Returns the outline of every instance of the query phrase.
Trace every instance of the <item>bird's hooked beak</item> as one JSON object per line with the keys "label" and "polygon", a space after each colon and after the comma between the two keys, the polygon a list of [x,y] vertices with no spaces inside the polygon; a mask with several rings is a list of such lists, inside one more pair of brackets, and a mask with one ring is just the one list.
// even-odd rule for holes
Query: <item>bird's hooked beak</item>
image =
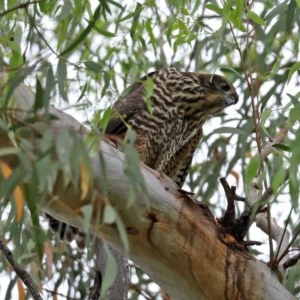
{"label": "bird's hooked beak", "polygon": [[229,95],[231,96],[227,95],[225,97],[225,102],[227,106],[229,106],[237,103],[238,101],[238,95],[236,94],[232,95]]}

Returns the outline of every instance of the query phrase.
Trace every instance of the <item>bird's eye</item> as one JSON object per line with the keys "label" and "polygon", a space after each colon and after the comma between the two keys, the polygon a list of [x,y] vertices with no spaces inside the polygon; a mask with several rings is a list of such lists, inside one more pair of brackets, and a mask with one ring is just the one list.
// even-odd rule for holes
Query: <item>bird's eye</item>
{"label": "bird's eye", "polygon": [[225,92],[229,91],[230,90],[230,86],[225,82],[224,81],[220,83],[220,89]]}

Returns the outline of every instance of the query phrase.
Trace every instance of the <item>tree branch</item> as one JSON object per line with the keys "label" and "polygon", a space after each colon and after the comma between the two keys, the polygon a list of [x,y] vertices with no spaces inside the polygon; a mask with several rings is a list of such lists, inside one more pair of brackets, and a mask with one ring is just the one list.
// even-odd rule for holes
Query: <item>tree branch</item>
{"label": "tree branch", "polygon": [[31,294],[33,299],[38,300],[43,300],[38,291],[36,286],[27,271],[18,264],[15,260],[12,253],[9,249],[5,244],[4,239],[1,235],[0,237],[0,249],[5,257],[16,273],[24,283],[28,289]]}
{"label": "tree branch", "polygon": [[24,9],[28,7],[29,5],[36,4],[42,1],[40,0],[36,0],[38,1],[30,1],[23,3],[21,3],[2,12],[0,12],[0,18],[7,14],[8,14],[15,11],[16,10],[20,9]]}
{"label": "tree branch", "polygon": [[[58,179],[47,201],[40,200],[39,205],[44,211],[65,222],[82,228],[84,223],[83,217],[80,212],[82,208],[87,207],[91,208],[92,214],[89,226],[91,232],[108,242],[137,264],[172,297],[178,299],[294,299],[292,295],[282,286],[267,266],[258,261],[218,225],[208,209],[201,206],[191,198],[178,191],[176,184],[167,177],[155,171],[144,165],[141,166],[141,172],[145,182],[148,194],[136,193],[136,199],[130,207],[128,201],[132,187],[132,182],[124,172],[124,154],[102,140],[99,147],[100,152],[90,157],[94,181],[85,199],[81,199],[82,194],[78,186],[64,186],[63,181]],[[81,128],[80,124],[70,117],[64,114],[60,114],[60,119],[52,122],[53,131],[57,132],[65,126],[72,128]],[[123,226],[119,227],[117,223],[109,224],[103,222],[103,213],[107,203],[114,208]],[[126,229],[130,248],[126,251],[118,228]],[[22,103],[28,103],[34,99],[17,98],[15,94],[17,108],[22,108]],[[51,113],[59,115],[55,108],[51,108]],[[105,183],[106,192],[103,196],[103,183]],[[5,136],[1,136],[0,131],[0,137],[5,143]],[[25,90],[24,85],[17,90]],[[103,169],[107,170],[105,175]]]}

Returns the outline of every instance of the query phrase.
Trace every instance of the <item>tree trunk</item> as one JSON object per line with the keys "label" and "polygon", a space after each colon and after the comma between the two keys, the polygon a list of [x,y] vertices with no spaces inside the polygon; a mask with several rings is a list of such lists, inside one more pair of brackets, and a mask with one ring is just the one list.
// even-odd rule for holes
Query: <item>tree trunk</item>
{"label": "tree trunk", "polygon": [[[178,190],[176,184],[167,177],[155,171],[144,165],[141,166],[141,173],[144,178],[149,196],[139,193],[134,202],[129,208],[127,202],[132,185],[130,180],[123,172],[124,154],[102,140],[100,147],[100,152],[90,158],[94,177],[94,183],[84,200],[80,199],[82,194],[79,187],[63,187],[63,180],[58,180],[48,200],[39,203],[41,209],[47,212],[56,218],[75,226],[83,227],[83,217],[80,211],[83,207],[91,207],[93,212],[90,222],[90,231],[110,244],[137,264],[174,299],[278,299],[295,299],[292,295],[285,289],[266,265],[260,262],[247,251],[222,229],[209,210]],[[64,125],[81,134],[89,133],[75,119],[51,107],[51,112],[60,118],[52,123],[53,130],[59,132]],[[19,119],[23,117],[21,111],[33,104],[34,97],[23,84],[15,92],[14,97],[19,110],[15,112]],[[118,215],[115,223],[110,224],[103,223],[104,208],[108,205],[115,209]],[[127,234],[130,249],[124,248],[124,236],[119,232],[122,227],[117,221],[121,219]],[[10,144],[8,138],[1,130],[0,135],[1,146]],[[17,161],[10,157],[7,163],[17,165]],[[104,181],[106,188],[106,198],[102,195]],[[102,173],[105,163],[106,174]]]}

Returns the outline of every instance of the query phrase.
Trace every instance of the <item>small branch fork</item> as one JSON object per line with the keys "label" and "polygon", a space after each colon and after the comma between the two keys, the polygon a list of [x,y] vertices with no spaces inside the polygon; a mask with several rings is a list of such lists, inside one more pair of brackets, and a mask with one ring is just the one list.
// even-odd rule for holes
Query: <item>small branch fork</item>
{"label": "small branch fork", "polygon": [[[276,269],[279,265],[286,269],[294,265],[300,258],[300,253],[289,260],[287,256],[289,249],[293,241],[289,242],[290,235],[286,228],[282,228],[277,224],[275,219],[268,220],[268,213],[262,206],[256,210],[250,208],[250,209],[243,212],[239,218],[235,219],[235,212],[234,201],[245,201],[247,204],[247,199],[243,197],[236,195],[236,187],[231,185],[231,188],[225,178],[221,178],[220,181],[224,189],[227,201],[227,208],[223,217],[218,220],[219,224],[224,228],[226,232],[232,235],[236,240],[236,241],[245,246],[260,245],[263,243],[256,241],[243,241],[244,238],[254,220],[255,220],[257,227],[270,236],[277,244],[277,252],[274,261],[269,264],[272,269]],[[274,193],[271,189],[267,189],[265,192],[256,203],[260,203],[264,204],[269,197]],[[252,215],[257,212],[256,216]],[[297,233],[294,238],[296,237],[299,233]]]}
{"label": "small branch fork", "polygon": [[235,210],[234,201],[244,201],[247,200],[243,197],[236,195],[236,187],[231,185],[231,188],[225,178],[221,178],[220,181],[224,189],[227,200],[227,208],[225,213],[223,217],[218,220],[219,222],[226,231],[228,233],[235,237],[236,241],[246,246],[255,245],[259,245],[262,243],[255,241],[250,241],[244,242],[243,240],[251,224],[250,216],[249,212],[245,211],[241,215],[237,220],[235,217]]}
{"label": "small branch fork", "polygon": [[8,262],[9,262],[13,269],[20,278],[24,283],[28,289],[31,294],[33,299],[36,300],[43,300],[43,299],[40,295],[36,286],[27,271],[18,264],[15,260],[12,253],[6,245],[2,236],[0,236],[0,250],[4,255]]}

